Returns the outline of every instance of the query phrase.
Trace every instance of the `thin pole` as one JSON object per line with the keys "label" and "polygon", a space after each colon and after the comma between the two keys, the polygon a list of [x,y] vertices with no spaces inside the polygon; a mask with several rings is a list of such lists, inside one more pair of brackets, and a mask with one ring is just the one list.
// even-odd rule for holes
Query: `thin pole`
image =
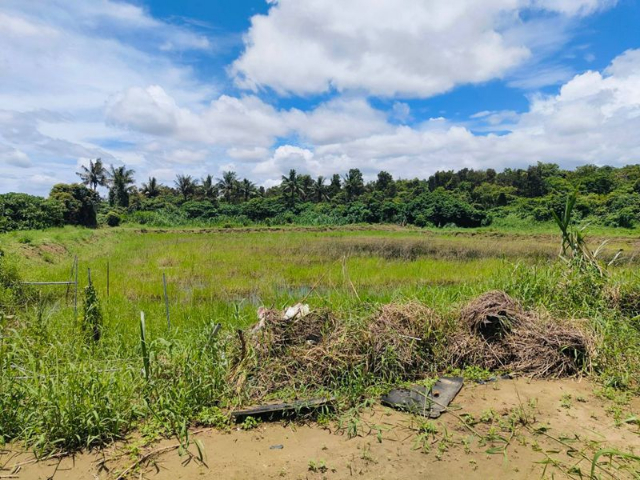
{"label": "thin pole", "polygon": [[107,297],[109,297],[110,287],[110,264],[108,259],[107,261],[106,271],[107,273]]}
{"label": "thin pole", "polygon": [[169,304],[168,300],[167,291],[167,286],[165,273],[163,273],[163,285],[165,304],[166,313],[167,325],[169,329],[171,327],[170,320]]}
{"label": "thin pole", "polygon": [[77,313],[78,291],[78,259],[76,254],[74,261],[75,261],[75,283],[74,304],[74,313],[76,320],[77,318]]}
{"label": "thin pole", "polygon": [[67,287],[65,297],[65,302],[67,306],[69,303],[70,288],[73,283],[74,274],[75,270],[75,258],[72,262],[72,266],[70,274],[70,280]]}
{"label": "thin pole", "polygon": [[86,269],[88,270],[88,283],[90,286],[92,282],[91,281],[91,270],[90,268]]}

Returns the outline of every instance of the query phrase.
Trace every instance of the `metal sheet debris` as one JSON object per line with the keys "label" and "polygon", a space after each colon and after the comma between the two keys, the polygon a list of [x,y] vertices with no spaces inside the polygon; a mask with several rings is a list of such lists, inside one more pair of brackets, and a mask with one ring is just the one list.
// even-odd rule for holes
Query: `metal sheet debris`
{"label": "metal sheet debris", "polygon": [[320,399],[301,400],[292,402],[257,406],[235,411],[230,414],[236,422],[242,422],[248,417],[270,421],[285,418],[289,418],[300,415],[307,415],[323,409],[332,409],[334,398],[318,398]]}
{"label": "metal sheet debris", "polygon": [[437,418],[446,411],[447,406],[452,402],[463,386],[463,377],[441,377],[433,386],[430,390],[424,386],[418,385],[414,385],[409,388],[392,389],[388,394],[382,396],[381,400],[382,404],[401,410],[431,418]]}

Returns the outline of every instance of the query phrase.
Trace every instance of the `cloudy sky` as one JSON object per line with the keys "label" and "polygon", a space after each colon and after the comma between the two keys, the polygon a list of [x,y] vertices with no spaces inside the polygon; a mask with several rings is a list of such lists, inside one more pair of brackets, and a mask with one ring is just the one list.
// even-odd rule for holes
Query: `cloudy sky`
{"label": "cloudy sky", "polygon": [[358,167],[370,178],[383,169],[398,177],[426,177],[438,169],[521,167],[539,161],[555,162],[566,168],[585,163],[620,165],[640,161],[640,1],[628,0],[222,0],[203,2],[196,0],[0,0],[0,192],[17,191],[46,195],[54,183],[75,181],[80,166],[95,157],[115,166],[124,164],[134,169],[139,183],[151,175],[170,185],[178,172],[198,177],[230,170],[270,187],[290,168],[314,175],[327,175]]}

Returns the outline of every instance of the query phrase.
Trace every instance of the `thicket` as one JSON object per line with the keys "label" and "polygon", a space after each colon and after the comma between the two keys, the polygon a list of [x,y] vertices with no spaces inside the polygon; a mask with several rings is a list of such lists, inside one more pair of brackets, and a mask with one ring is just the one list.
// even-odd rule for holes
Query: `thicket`
{"label": "thicket", "polygon": [[[211,175],[199,180],[187,175],[178,175],[173,186],[165,186],[152,177],[139,188],[135,186],[134,172],[123,167],[113,168],[108,172],[97,162],[91,166],[102,170],[89,177],[80,176],[93,190],[79,184],[54,186],[48,200],[21,194],[0,195],[0,231],[54,226],[62,223],[95,227],[98,222],[114,226],[122,221],[153,226],[212,225],[229,226],[301,224],[306,225],[340,225],[356,223],[384,223],[420,226],[480,227],[499,220],[502,224],[529,222],[548,222],[553,220],[552,212],[562,213],[567,192],[579,192],[573,218],[611,227],[632,228],[640,223],[640,165],[630,165],[619,168],[588,165],[571,170],[560,169],[557,164],[541,163],[524,169],[480,170],[439,171],[427,179],[396,179],[382,170],[373,181],[365,182],[361,171],[353,168],[344,176],[336,174],[329,178],[316,178],[291,170],[278,185],[270,188],[258,187],[248,179],[239,179],[235,172],[226,172],[216,181]],[[108,194],[103,201],[96,191],[98,186],[108,187]]]}

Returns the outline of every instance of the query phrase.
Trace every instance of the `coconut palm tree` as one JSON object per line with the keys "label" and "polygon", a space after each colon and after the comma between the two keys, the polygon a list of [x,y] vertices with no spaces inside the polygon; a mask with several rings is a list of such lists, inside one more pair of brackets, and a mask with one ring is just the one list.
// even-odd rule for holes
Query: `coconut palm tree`
{"label": "coconut palm tree", "polygon": [[218,189],[213,179],[212,175],[207,175],[206,177],[202,178],[201,183],[202,181],[202,193],[206,199],[215,199],[218,195]]}
{"label": "coconut palm tree", "polygon": [[289,206],[293,206],[297,200],[304,194],[304,192],[300,184],[298,176],[295,169],[291,169],[288,176],[282,176],[281,188],[285,197],[286,202]]}
{"label": "coconut palm tree", "polygon": [[239,193],[243,201],[248,201],[252,197],[257,195],[258,191],[255,184],[249,180],[245,178],[238,184]]}
{"label": "coconut palm tree", "polygon": [[142,183],[142,192],[146,197],[150,198],[154,198],[160,195],[160,190],[159,185],[155,177],[149,177],[148,183]]}
{"label": "coconut palm tree", "polygon": [[330,183],[327,190],[328,190],[328,194],[329,198],[333,198],[341,192],[342,185],[341,178],[339,174],[333,174],[331,178]]}
{"label": "coconut palm tree", "polygon": [[352,200],[356,198],[364,193],[364,183],[362,174],[359,169],[350,169],[348,173],[344,178],[344,188],[347,195],[347,200]]}
{"label": "coconut palm tree", "polygon": [[89,186],[95,192],[98,186],[105,186],[107,183],[107,172],[103,165],[101,158],[97,158],[95,161],[89,160],[89,167],[82,165],[81,167],[82,171],[76,173],[81,179],[83,184]]}
{"label": "coconut palm tree", "polygon": [[134,180],[133,175],[135,173],[133,169],[128,169],[124,166],[118,167],[116,168],[111,165],[110,170],[107,174],[107,184],[109,187],[109,205],[123,207],[125,208],[129,206],[129,195],[133,189]]}
{"label": "coconut palm tree", "polygon": [[177,175],[175,182],[176,189],[181,193],[185,201],[186,201],[195,193],[197,185],[197,180],[193,179],[190,175]]}
{"label": "coconut palm tree", "polygon": [[311,188],[311,195],[314,201],[319,203],[324,201],[329,200],[328,189],[325,183],[325,177],[319,175],[314,182]]}
{"label": "coconut palm tree", "polygon": [[311,194],[314,182],[310,175],[306,174],[298,175],[298,181],[302,190],[302,198],[307,202],[312,196]]}
{"label": "coconut palm tree", "polygon": [[231,203],[236,197],[238,189],[238,185],[237,174],[231,171],[223,172],[222,178],[218,180],[217,186],[219,190],[223,197],[226,201]]}

